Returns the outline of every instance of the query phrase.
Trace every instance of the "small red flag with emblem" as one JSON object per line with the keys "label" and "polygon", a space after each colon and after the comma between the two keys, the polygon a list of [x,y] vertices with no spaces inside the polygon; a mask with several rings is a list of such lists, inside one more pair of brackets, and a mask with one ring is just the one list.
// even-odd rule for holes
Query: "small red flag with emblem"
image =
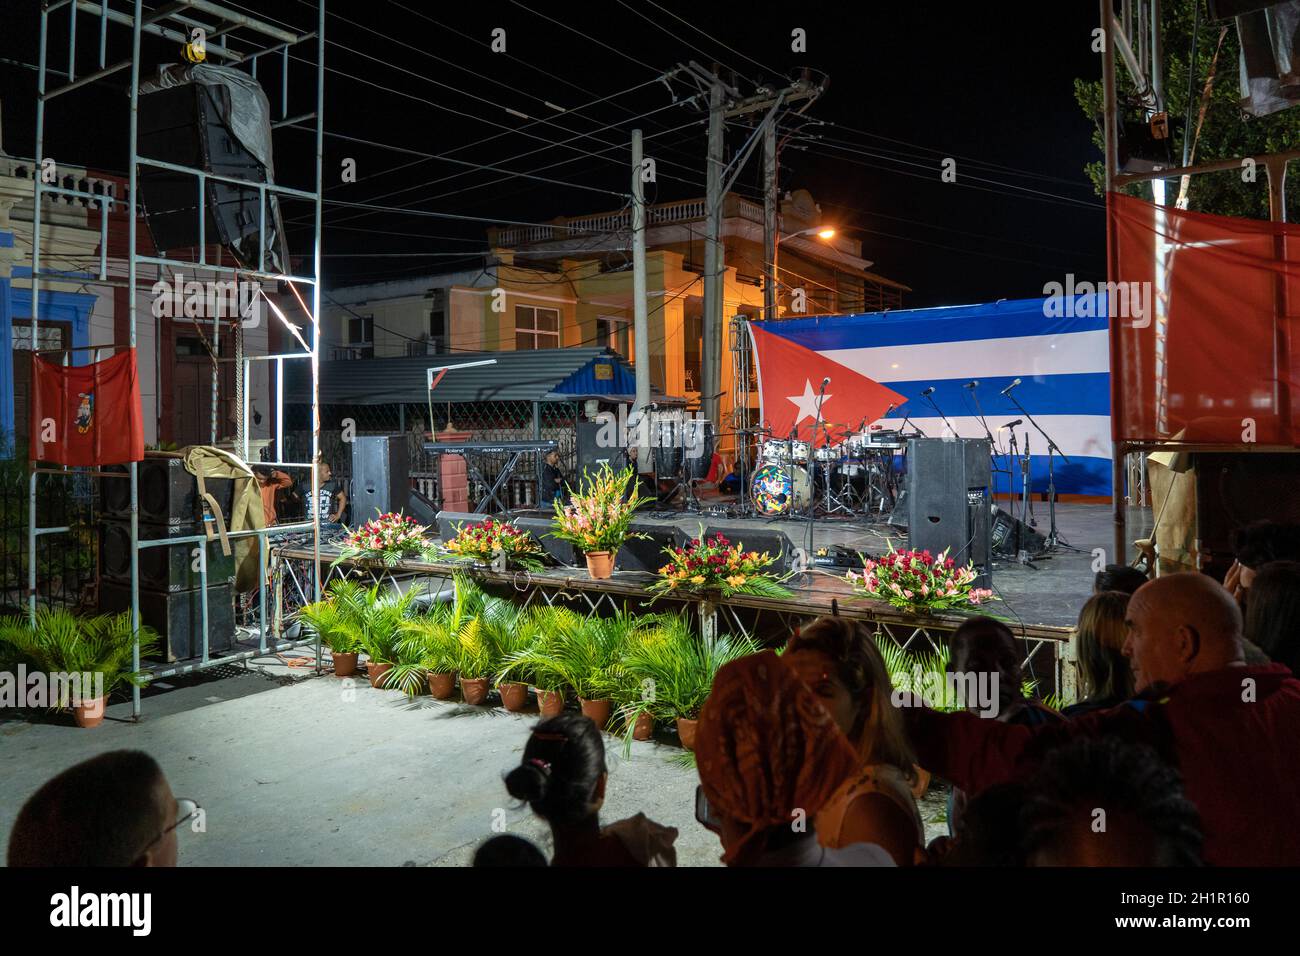
{"label": "small red flag with emblem", "polygon": [[72,466],[95,466],[140,461],[144,458],[143,419],[135,349],[129,349],[102,361],[84,366],[62,366],[33,355],[32,394],[29,440],[29,460]]}
{"label": "small red flag with emblem", "polygon": [[750,323],[760,394],[760,414],[772,430],[772,439],[785,439],[796,429],[799,440],[809,441],[815,422],[819,419],[825,427],[818,428],[815,445],[833,444],[841,441],[864,424],[870,424],[884,415],[891,404],[900,405],[907,399],[887,387],[817,352],[755,326]]}

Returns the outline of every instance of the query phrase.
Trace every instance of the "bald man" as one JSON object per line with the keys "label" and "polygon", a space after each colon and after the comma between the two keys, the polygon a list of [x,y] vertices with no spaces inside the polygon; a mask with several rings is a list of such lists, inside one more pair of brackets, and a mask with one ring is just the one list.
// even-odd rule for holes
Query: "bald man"
{"label": "bald man", "polygon": [[1192,572],[1161,577],[1141,587],[1130,601],[1124,650],[1134,669],[1138,697],[1112,709],[1085,714],[1063,723],[1031,727],[1011,725],[965,713],[941,714],[920,706],[902,708],[921,766],[973,794],[997,783],[1026,780],[1050,751],[1075,737],[1113,735],[1130,742],[1147,744],[1183,775],[1186,793],[1203,817],[1205,862],[1214,865],[1300,865],[1300,830],[1293,823],[1300,796],[1300,682],[1282,664],[1247,665],[1242,661],[1242,618],[1233,597],[1209,577]]}

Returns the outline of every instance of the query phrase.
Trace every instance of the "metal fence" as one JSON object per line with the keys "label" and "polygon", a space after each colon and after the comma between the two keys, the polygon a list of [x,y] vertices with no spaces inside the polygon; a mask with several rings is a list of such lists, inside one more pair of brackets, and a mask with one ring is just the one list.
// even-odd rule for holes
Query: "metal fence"
{"label": "metal fence", "polygon": [[[437,457],[424,451],[430,411],[425,404],[386,404],[382,405],[320,406],[320,449],[323,460],[330,464],[334,477],[346,481],[352,476],[351,446],[344,435],[405,434],[407,438],[411,486],[433,501],[439,502]],[[469,432],[471,442],[543,439],[557,441],[561,468],[569,477],[576,474],[576,423],[581,416],[578,402],[487,401],[478,403],[434,403],[434,431]],[[535,507],[542,457],[534,453],[521,456],[508,483],[503,499],[512,507]],[[286,409],[285,448],[290,460],[309,461],[311,442],[309,406],[292,406]],[[474,461],[484,481],[492,483],[506,465],[510,455],[478,455]],[[474,508],[487,489],[483,481],[470,481],[470,505]]]}
{"label": "metal fence", "polygon": [[[88,608],[94,607],[99,557],[97,526],[99,518],[98,482],[90,476],[73,471],[66,475],[37,475],[37,524],[41,527],[67,527],[69,531],[39,536],[36,551],[36,591],[38,604],[51,607]],[[29,511],[29,478],[26,462],[20,459],[0,461],[0,585],[3,589],[0,606],[11,612],[25,611],[29,566],[28,539]]]}

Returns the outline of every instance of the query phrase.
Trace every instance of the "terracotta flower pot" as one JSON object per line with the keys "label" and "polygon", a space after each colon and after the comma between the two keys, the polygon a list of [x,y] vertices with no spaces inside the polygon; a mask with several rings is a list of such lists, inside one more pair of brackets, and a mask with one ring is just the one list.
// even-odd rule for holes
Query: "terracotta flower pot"
{"label": "terracotta flower pot", "polygon": [[357,670],[359,654],[355,653],[331,653],[335,676],[341,678],[353,676]]}
{"label": "terracotta flower pot", "polygon": [[694,751],[698,724],[698,720],[678,717],[676,723],[678,734],[683,748],[689,751]]}
{"label": "terracotta flower pot", "polygon": [[633,729],[633,739],[641,741],[647,741],[652,739],[654,727],[654,718],[648,713],[642,712],[636,719]]}
{"label": "terracotta flower pot", "polygon": [[464,702],[471,705],[481,705],[487,697],[490,681],[488,677],[474,678],[468,678],[462,677],[460,683]]}
{"label": "terracotta flower pot", "polygon": [[435,699],[444,700],[450,699],[454,695],[455,687],[455,672],[441,672],[439,673],[429,673],[427,676],[430,692]]}
{"label": "terracotta flower pot", "polygon": [[564,697],[561,692],[545,690],[538,688],[536,693],[539,709],[543,718],[556,717],[564,711]]}
{"label": "terracotta flower pot", "polygon": [[380,680],[394,666],[390,663],[383,663],[372,661],[368,661],[366,669],[372,688],[381,688]]}
{"label": "terracotta flower pot", "polygon": [[77,726],[83,728],[92,728],[97,726],[103,721],[107,704],[107,696],[84,702],[73,705],[73,715]]}
{"label": "terracotta flower pot", "polygon": [[582,714],[592,720],[600,729],[604,729],[610,718],[612,710],[612,700],[589,700],[579,697]]}
{"label": "terracotta flower pot", "polygon": [[585,552],[589,574],[592,579],[607,579],[611,577],[613,569],[615,553],[610,551]]}
{"label": "terracotta flower pot", "polygon": [[504,706],[509,712],[518,712],[524,709],[527,703],[529,689],[527,684],[518,682],[504,682],[497,686]]}

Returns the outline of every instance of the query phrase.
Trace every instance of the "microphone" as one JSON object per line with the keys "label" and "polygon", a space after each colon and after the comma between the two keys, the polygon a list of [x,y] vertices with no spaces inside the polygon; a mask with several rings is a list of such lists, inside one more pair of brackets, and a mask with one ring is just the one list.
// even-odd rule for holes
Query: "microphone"
{"label": "microphone", "polygon": [[1000,427],[999,431],[1002,430],[1009,429],[1022,424],[1024,419],[1018,419],[1004,425]]}
{"label": "microphone", "polygon": [[936,391],[935,387],[931,386],[920,393],[921,397],[927,397],[931,395]]}
{"label": "microphone", "polygon": [[830,384],[831,380],[829,376],[828,376],[823,379],[822,386],[821,386],[823,390]]}
{"label": "microphone", "polygon": [[883,418],[887,416],[893,410],[898,407],[896,403],[890,403],[890,404],[883,414],[879,417]]}
{"label": "microphone", "polygon": [[977,387],[980,381],[976,380],[972,380],[964,385],[963,387],[969,389],[973,389]]}
{"label": "microphone", "polygon": [[1014,388],[1021,384],[1021,378],[1015,378],[1011,384],[1001,391],[1001,395],[1005,396]]}

